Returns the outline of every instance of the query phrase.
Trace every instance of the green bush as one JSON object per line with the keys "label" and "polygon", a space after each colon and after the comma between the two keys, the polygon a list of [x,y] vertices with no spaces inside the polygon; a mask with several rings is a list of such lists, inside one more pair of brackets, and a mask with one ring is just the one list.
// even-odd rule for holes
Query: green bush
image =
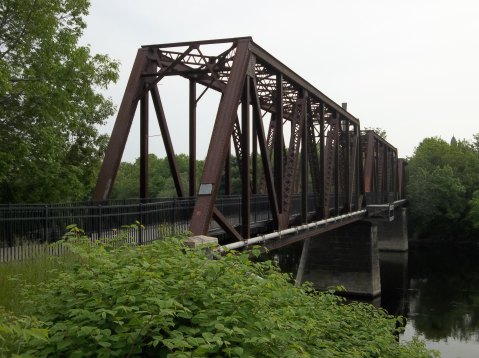
{"label": "green bush", "polygon": [[181,239],[169,239],[146,246],[113,248],[106,246],[73,245],[71,249],[77,257],[69,268],[27,295],[30,311],[18,318],[5,311],[0,312],[0,348],[5,356],[14,353],[38,357],[55,356],[87,357],[95,356],[216,357],[432,357],[421,342],[400,344],[396,341],[397,319],[369,305],[363,304],[341,304],[340,299],[328,293],[315,293],[308,285],[298,288],[293,286],[288,275],[282,273],[270,262],[252,262],[246,254],[230,253],[214,260],[205,250],[186,249]]}

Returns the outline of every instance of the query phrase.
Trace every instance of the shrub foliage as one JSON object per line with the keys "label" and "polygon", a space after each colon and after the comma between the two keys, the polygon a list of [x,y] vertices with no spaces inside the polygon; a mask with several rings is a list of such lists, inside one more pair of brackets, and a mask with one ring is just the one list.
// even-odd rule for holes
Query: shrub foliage
{"label": "shrub foliage", "polygon": [[373,306],[358,303],[342,304],[340,299],[328,293],[316,293],[307,285],[294,288],[288,275],[282,273],[270,262],[253,262],[244,254],[231,253],[213,260],[207,250],[195,250],[186,248],[179,237],[144,246],[112,248],[104,245],[73,244],[71,249],[76,255],[73,265],[36,289],[26,289],[30,309],[20,318],[6,311],[0,311],[0,355],[16,354],[39,357],[54,356],[86,357],[91,356],[117,356],[196,357],[200,356],[227,357],[432,357],[419,341],[399,344],[396,339],[398,320]]}

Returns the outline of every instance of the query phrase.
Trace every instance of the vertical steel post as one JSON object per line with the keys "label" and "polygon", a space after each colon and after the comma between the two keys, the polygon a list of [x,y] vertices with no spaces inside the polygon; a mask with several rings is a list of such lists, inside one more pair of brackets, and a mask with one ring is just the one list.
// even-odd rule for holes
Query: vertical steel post
{"label": "vertical steel post", "polygon": [[[302,223],[307,223],[308,203],[308,129],[309,121],[313,119],[309,117],[308,106],[308,92],[304,90],[303,94],[303,98],[306,100],[303,112],[304,119],[302,128],[301,151],[301,211]],[[314,150],[314,148],[310,148],[310,150]]]}
{"label": "vertical steel post", "polygon": [[380,165],[381,165],[380,158],[379,141],[377,141],[373,136],[374,144],[374,171],[373,175],[374,181],[374,190],[376,199],[378,198],[378,194],[380,191],[380,187],[381,183],[379,179],[380,175],[379,177],[380,171],[379,173]]}
{"label": "vertical steel post", "polygon": [[361,198],[364,191],[364,180],[363,171],[362,150],[361,137],[361,133],[359,125],[355,125],[356,137],[357,135],[356,144],[357,148],[356,153],[356,167],[355,169],[356,173],[355,177],[356,177],[355,183],[356,189],[356,206],[355,210],[359,210],[362,206]]}
{"label": "vertical steel post", "polygon": [[251,125],[252,129],[252,180],[252,184],[251,188],[252,194],[257,194],[258,190],[258,185],[257,164],[258,149],[257,140],[257,125],[256,121],[253,120]]}
{"label": "vertical steel post", "polygon": [[366,135],[367,140],[366,159],[364,167],[364,189],[365,193],[371,193],[375,190],[374,183],[375,174],[374,169],[375,165],[375,153],[376,153],[374,136],[372,131],[368,131]]}
{"label": "vertical steel post", "polygon": [[345,139],[346,145],[346,149],[345,164],[344,162],[345,168],[345,176],[344,181],[346,189],[344,202],[345,204],[345,212],[351,212],[351,183],[350,160],[350,156],[351,146],[349,126],[349,119],[344,119],[346,123],[346,141]]}
{"label": "vertical steel post", "polygon": [[319,110],[320,132],[320,151],[319,155],[320,167],[320,173],[321,183],[319,189],[320,211],[320,218],[326,218],[325,205],[325,134],[324,103],[320,102]]}
{"label": "vertical steel post", "polygon": [[144,225],[143,218],[143,205],[141,202],[138,204],[139,220],[139,224],[137,228],[138,232],[138,242],[137,240],[138,245],[142,245],[143,243],[143,236],[142,225]]}
{"label": "vertical steel post", "polygon": [[190,79],[189,84],[189,196],[191,197],[196,196],[196,83],[194,79]]}
{"label": "vertical steel post", "polygon": [[337,127],[334,140],[335,144],[335,150],[334,181],[335,211],[335,215],[339,215],[339,183],[340,185],[339,178],[339,167],[340,163],[339,158],[339,149],[340,145],[339,140],[339,134],[341,130],[341,125],[340,121],[341,121],[340,115],[337,111],[335,114],[335,119]]}
{"label": "vertical steel post", "polygon": [[241,125],[242,133],[242,151],[243,157],[241,162],[242,166],[241,170],[242,196],[241,208],[242,216],[241,234],[244,239],[249,238],[250,234],[250,204],[251,199],[250,188],[250,175],[249,171],[250,157],[250,77],[247,75],[245,79],[243,93],[241,103],[241,115],[242,121]]}
{"label": "vertical steel post", "polygon": [[280,214],[283,212],[283,141],[283,100],[282,75],[278,74],[276,77],[276,96],[275,100],[276,108],[275,119],[274,142],[274,173],[276,192],[278,207]]}
{"label": "vertical steel post", "polygon": [[103,225],[102,218],[102,206],[100,205],[98,205],[98,209],[97,224],[98,239],[100,239],[102,235],[102,223]]}
{"label": "vertical steel post", "polygon": [[149,103],[148,92],[140,99],[140,198],[145,200],[148,196],[148,157],[149,147],[148,149],[149,141],[149,122],[148,118],[149,114]]}
{"label": "vertical steel post", "polygon": [[382,187],[383,195],[382,202],[388,202],[389,200],[388,176],[388,157],[389,149],[387,145],[383,144],[384,148],[383,160],[382,181]]}
{"label": "vertical steel post", "polygon": [[397,170],[398,168],[398,164],[397,151],[395,151],[392,165],[393,171],[392,178],[393,176],[393,190],[395,194],[395,200],[399,200],[398,191],[398,174]]}
{"label": "vertical steel post", "polygon": [[47,244],[48,242],[48,227],[49,213],[49,209],[48,205],[45,205],[44,208],[44,223],[43,232],[44,240]]}

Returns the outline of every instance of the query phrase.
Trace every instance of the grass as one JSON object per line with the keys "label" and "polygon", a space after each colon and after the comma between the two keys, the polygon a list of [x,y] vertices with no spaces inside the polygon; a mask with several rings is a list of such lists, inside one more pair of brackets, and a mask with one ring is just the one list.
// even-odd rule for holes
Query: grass
{"label": "grass", "polygon": [[[16,314],[23,314],[25,307],[22,297],[24,297],[21,290],[31,289],[56,278],[60,272],[67,270],[73,267],[74,263],[78,261],[78,257],[63,250],[58,251],[56,245],[60,245],[60,242],[49,245],[54,251],[62,252],[61,255],[50,255],[46,245],[43,253],[38,254],[32,258],[20,261],[15,261],[0,263],[0,306]],[[127,236],[127,230],[131,228],[137,228],[138,222],[122,229],[116,238],[100,240],[114,245],[123,242]],[[83,234],[83,230],[79,229],[76,225],[71,225],[66,228],[70,230],[66,237],[79,237]]]}
{"label": "grass", "polygon": [[68,265],[68,261],[65,257],[61,260],[57,257],[52,256],[45,253],[29,260],[0,263],[0,305],[17,314],[21,314],[24,309],[21,298],[23,289],[30,287],[35,287],[56,277],[59,271],[65,269]]}

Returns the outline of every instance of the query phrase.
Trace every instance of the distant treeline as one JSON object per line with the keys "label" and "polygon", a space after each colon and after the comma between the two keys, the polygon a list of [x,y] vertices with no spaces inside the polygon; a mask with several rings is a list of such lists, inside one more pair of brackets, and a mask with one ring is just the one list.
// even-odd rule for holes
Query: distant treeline
{"label": "distant treeline", "polygon": [[[154,154],[149,154],[149,196],[153,198],[158,197],[174,197],[177,195],[167,158],[159,158]],[[133,163],[121,162],[117,177],[112,190],[111,199],[117,199],[135,198],[139,197],[139,184],[140,162],[139,158]],[[175,156],[177,165],[185,190],[187,190],[189,177],[188,173],[189,163],[189,157],[185,154],[180,154]],[[231,160],[231,181],[232,193],[240,193],[241,184],[236,159],[232,155]],[[203,170],[204,164],[204,160],[196,160],[196,183],[199,183]]]}

